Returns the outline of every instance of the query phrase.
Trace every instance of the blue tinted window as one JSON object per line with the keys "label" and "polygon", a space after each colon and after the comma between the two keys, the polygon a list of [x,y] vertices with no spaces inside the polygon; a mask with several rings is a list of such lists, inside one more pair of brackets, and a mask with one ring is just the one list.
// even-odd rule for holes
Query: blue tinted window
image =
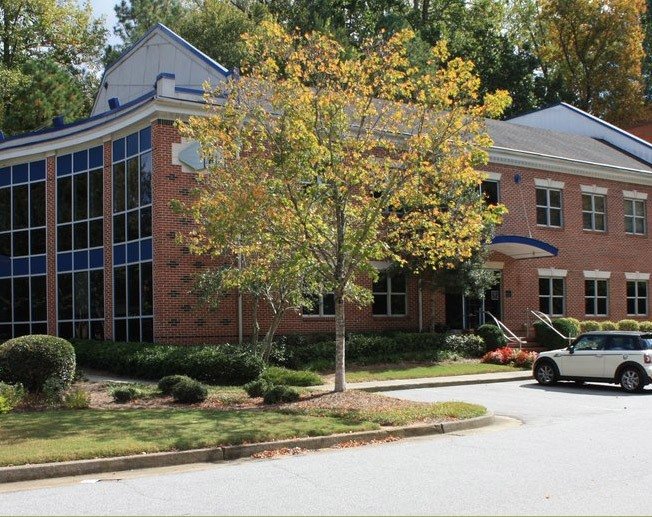
{"label": "blue tinted window", "polygon": [[148,126],[140,131],[140,152],[142,152],[151,149],[151,126]]}
{"label": "blue tinted window", "polygon": [[0,168],[0,187],[5,186],[7,186],[11,184],[11,169],[10,167],[6,167],[4,168]]}
{"label": "blue tinted window", "polygon": [[29,181],[28,167],[28,163],[13,166],[12,171],[12,179],[13,183],[23,183]]}
{"label": "blue tinted window", "polygon": [[72,154],[67,154],[62,156],[57,157],[57,176],[60,176],[70,174],[72,171]]}
{"label": "blue tinted window", "polygon": [[57,271],[68,271],[72,270],[72,253],[59,253],[57,256]]}
{"label": "blue tinted window", "polygon": [[31,275],[40,274],[46,274],[46,256],[37,256],[31,258]]}
{"label": "blue tinted window", "polygon": [[112,158],[114,162],[121,160],[125,158],[125,139],[121,138],[113,142],[113,154]]}
{"label": "blue tinted window", "polygon": [[138,154],[139,150],[138,133],[134,133],[127,136],[126,142],[127,148],[127,157],[132,156]]}
{"label": "blue tinted window", "polygon": [[89,168],[92,169],[103,167],[103,146],[97,146],[89,149]]}
{"label": "blue tinted window", "polygon": [[44,180],[46,175],[45,172],[45,160],[33,162],[30,165],[30,181]]}

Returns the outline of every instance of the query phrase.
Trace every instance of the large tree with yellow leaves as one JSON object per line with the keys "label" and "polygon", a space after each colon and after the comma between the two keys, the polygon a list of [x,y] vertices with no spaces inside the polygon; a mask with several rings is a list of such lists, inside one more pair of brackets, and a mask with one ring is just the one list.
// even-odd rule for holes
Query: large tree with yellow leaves
{"label": "large tree with yellow leaves", "polygon": [[[504,91],[479,99],[479,81],[470,62],[449,58],[444,44],[432,48],[426,70],[411,65],[408,52],[415,35],[409,31],[363,45],[359,55],[352,59],[336,41],[322,34],[290,36],[275,24],[265,22],[257,34],[245,39],[252,65],[243,67],[242,75],[207,96],[211,105],[209,116],[192,118],[182,128],[185,135],[198,140],[206,157],[217,157],[199,183],[198,197],[192,209],[197,226],[191,237],[193,252],[243,254],[268,265],[300,269],[310,287],[316,285],[335,296],[336,366],[335,391],[345,391],[345,303],[368,304],[372,297],[363,279],[378,275],[370,262],[381,260],[404,264],[408,260],[416,270],[445,268],[468,256],[481,246],[486,226],[499,220],[502,208],[485,206],[478,189],[484,175],[477,168],[486,162],[490,140],[484,129],[484,116],[498,116],[510,102]],[[239,238],[223,239],[226,232]],[[231,243],[214,247],[215,241]],[[290,261],[277,260],[288,255]],[[235,207],[250,207],[243,212]]]}

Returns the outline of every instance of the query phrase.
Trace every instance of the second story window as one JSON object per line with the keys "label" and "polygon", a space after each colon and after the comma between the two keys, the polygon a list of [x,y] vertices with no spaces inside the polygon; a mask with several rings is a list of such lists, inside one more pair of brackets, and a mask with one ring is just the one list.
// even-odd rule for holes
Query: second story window
{"label": "second story window", "polygon": [[606,199],[604,195],[585,193],[582,196],[583,229],[588,230],[604,232],[606,229]]}
{"label": "second story window", "polygon": [[499,182],[494,180],[486,180],[481,183],[480,190],[487,205],[497,205],[499,202]]}
{"label": "second story window", "polygon": [[624,202],[625,228],[626,233],[637,235],[645,235],[646,231],[646,209],[644,200],[632,199],[625,199]]}
{"label": "second story window", "polygon": [[537,224],[543,226],[558,227],[562,227],[562,192],[560,189],[537,187],[536,194]]}

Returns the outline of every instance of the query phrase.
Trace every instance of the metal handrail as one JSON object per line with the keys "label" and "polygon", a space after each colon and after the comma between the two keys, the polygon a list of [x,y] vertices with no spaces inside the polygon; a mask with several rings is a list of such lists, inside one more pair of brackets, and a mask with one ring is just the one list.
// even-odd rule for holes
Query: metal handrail
{"label": "metal handrail", "polygon": [[526,343],[525,339],[520,338],[513,333],[507,326],[490,312],[488,311],[482,311],[488,315],[492,318],[496,325],[503,333],[505,337],[509,343],[517,343],[520,350],[522,345]]}
{"label": "metal handrail", "polygon": [[553,331],[562,338],[568,341],[569,345],[574,339],[574,337],[566,336],[553,326],[552,321],[548,315],[540,311],[532,310],[530,308],[530,312],[541,321],[546,325]]}

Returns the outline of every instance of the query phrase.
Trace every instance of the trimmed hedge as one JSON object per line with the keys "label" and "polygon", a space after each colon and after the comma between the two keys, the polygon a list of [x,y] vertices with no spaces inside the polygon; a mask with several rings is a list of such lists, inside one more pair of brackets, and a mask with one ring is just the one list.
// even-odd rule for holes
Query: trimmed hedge
{"label": "trimmed hedge", "polygon": [[[543,321],[538,321],[533,324],[535,330],[536,340],[540,345],[550,349],[563,348],[569,345],[569,342],[560,336],[551,329]],[[580,331],[580,326],[576,319],[568,318],[558,318],[551,321],[553,326],[562,334],[569,337],[576,337]]]}
{"label": "trimmed hedge", "polygon": [[[369,364],[402,360],[436,360],[441,358],[444,352],[452,352],[447,348],[446,339],[447,334],[429,333],[415,333],[397,332],[384,334],[352,334],[347,336],[346,349],[346,358],[348,363]],[[335,349],[334,339],[316,342],[311,340],[293,339],[281,341],[279,348],[276,352],[276,364],[294,369],[298,369],[318,365],[325,369],[334,367]]]}
{"label": "trimmed hedge", "polygon": [[204,346],[181,346],[140,343],[126,343],[85,341],[77,340],[73,342],[79,364],[84,366],[123,375],[155,380],[170,375],[185,375],[209,384],[220,385],[241,385],[259,377],[264,368],[263,361],[240,346],[232,345]]}
{"label": "trimmed hedge", "polygon": [[261,377],[271,384],[276,385],[301,386],[318,386],[324,383],[321,377],[317,374],[315,372],[303,370],[292,370],[281,367],[271,366],[266,368]]}
{"label": "trimmed hedge", "polygon": [[622,319],[624,320],[620,320],[617,324],[618,328],[618,330],[627,331],[638,331],[640,327],[639,326],[639,322],[635,320],[629,319]]}
{"label": "trimmed hedge", "polygon": [[288,386],[278,385],[270,388],[264,395],[263,400],[265,404],[272,404],[294,402],[300,399],[300,393],[294,388]]}
{"label": "trimmed hedge", "polygon": [[274,386],[265,379],[261,377],[248,383],[243,386],[244,390],[247,392],[248,396],[254,398],[258,397],[262,397]]}
{"label": "trimmed hedge", "polygon": [[185,380],[193,380],[189,377],[184,375],[170,375],[164,377],[160,379],[157,386],[160,392],[164,395],[171,395],[173,387],[178,383]]}
{"label": "trimmed hedge", "polygon": [[644,332],[652,332],[652,322],[648,321],[642,321],[644,322],[640,322],[639,327],[640,330]]}
{"label": "trimmed hedge", "polygon": [[585,332],[598,331],[602,330],[602,326],[600,322],[592,320],[586,320],[580,322],[580,330],[583,334]]}
{"label": "trimmed hedge", "polygon": [[618,330],[618,326],[615,322],[609,321],[604,321],[602,322],[601,323],[601,330],[606,331],[613,331]]}
{"label": "trimmed hedge", "polygon": [[171,389],[171,393],[174,400],[179,403],[187,403],[189,404],[202,402],[207,399],[208,393],[207,387],[198,381],[190,378],[186,378],[178,381]]}
{"label": "trimmed hedge", "polygon": [[47,335],[27,335],[8,340],[0,346],[0,381],[12,384],[21,383],[28,392],[38,392],[42,391],[47,381],[59,383],[63,389],[69,387],[73,382],[76,364],[75,351],[70,343],[64,339]]}
{"label": "trimmed hedge", "polygon": [[508,341],[501,329],[495,325],[491,324],[483,324],[474,332],[483,339],[485,344],[486,350],[489,351],[505,346]]}

